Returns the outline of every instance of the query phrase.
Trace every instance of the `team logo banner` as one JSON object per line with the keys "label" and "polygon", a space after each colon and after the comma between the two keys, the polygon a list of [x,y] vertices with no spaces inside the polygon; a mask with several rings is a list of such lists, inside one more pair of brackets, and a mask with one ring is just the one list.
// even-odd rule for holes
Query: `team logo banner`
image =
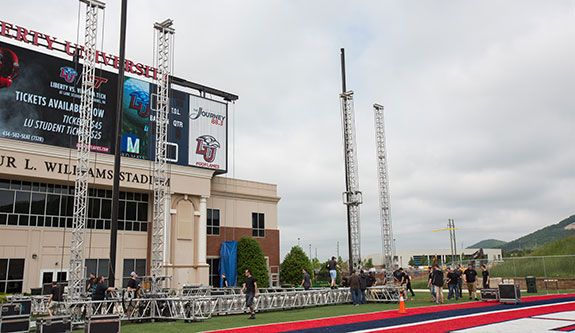
{"label": "team logo banner", "polygon": [[194,166],[213,169],[223,171],[227,171],[227,104],[202,98],[194,95],[190,95],[189,104],[189,146],[190,150],[189,159],[189,164]]}

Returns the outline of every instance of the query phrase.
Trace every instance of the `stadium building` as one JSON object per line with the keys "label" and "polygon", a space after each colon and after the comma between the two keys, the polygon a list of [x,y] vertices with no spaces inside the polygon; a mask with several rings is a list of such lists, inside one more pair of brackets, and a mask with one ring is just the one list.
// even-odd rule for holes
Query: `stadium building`
{"label": "stadium building", "polygon": [[[31,43],[33,30],[22,36],[22,27],[6,22],[1,22],[3,28],[0,35],[0,132],[0,293],[29,292],[55,280],[68,280],[74,195],[77,118],[82,65],[72,59],[82,48],[70,52],[70,43],[64,43],[58,56],[37,51],[43,45]],[[277,207],[279,200],[276,185],[226,177],[228,165],[228,98],[215,95],[206,96],[206,87],[175,78],[170,94],[169,163],[169,215],[166,226],[164,254],[166,275],[172,275],[171,286],[177,288],[187,285],[219,285],[218,269],[221,244],[244,236],[253,237],[262,245],[270,273],[275,282],[279,268],[279,236]],[[137,72],[125,77],[122,136],[122,154],[115,286],[124,286],[132,271],[146,276],[150,267],[153,195],[154,119],[150,106],[155,86],[147,76],[154,69],[146,65],[141,78]],[[99,84],[94,100],[87,228],[85,234],[85,271],[107,276],[109,263],[113,172],[113,135],[116,101],[117,74],[104,68],[96,71]],[[113,64],[113,56],[100,53],[102,66]]]}

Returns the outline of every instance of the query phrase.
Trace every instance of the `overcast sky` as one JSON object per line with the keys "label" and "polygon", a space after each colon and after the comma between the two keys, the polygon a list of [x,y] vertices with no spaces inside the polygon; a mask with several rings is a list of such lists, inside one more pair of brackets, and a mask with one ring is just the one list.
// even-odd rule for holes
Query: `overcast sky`
{"label": "overcast sky", "polygon": [[[240,99],[230,109],[231,177],[278,184],[282,258],[298,241],[307,253],[310,245],[323,261],[335,254],[338,241],[341,256],[347,257],[346,209],[341,200],[345,185],[339,95],[341,88],[339,48],[346,48],[348,88],[354,91],[359,163],[359,180],[364,202],[361,206],[361,238],[363,255],[382,251],[378,200],[373,103],[384,104],[393,230],[397,249],[449,248],[449,233],[429,230],[445,227],[449,218],[456,220],[458,248],[489,238],[511,240],[575,214],[575,0],[542,1],[269,1],[161,1],[129,0],[127,58],[149,64],[153,63],[153,23],[172,18],[176,29],[174,62],[177,76],[239,95]],[[78,1],[31,0],[3,3],[1,20],[76,42],[78,27]],[[120,0],[106,1],[103,38],[98,43],[105,52],[118,54]]]}

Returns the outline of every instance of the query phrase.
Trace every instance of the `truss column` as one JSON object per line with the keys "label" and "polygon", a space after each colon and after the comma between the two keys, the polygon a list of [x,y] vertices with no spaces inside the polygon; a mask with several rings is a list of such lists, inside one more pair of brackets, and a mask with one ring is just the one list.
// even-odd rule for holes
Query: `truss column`
{"label": "truss column", "polygon": [[343,194],[344,203],[347,207],[348,217],[348,226],[350,261],[350,269],[359,270],[361,266],[360,245],[360,219],[359,206],[362,202],[362,194],[359,190],[358,164],[357,157],[357,146],[355,132],[355,126],[353,102],[353,92],[349,91],[340,94],[342,117],[345,165],[346,177],[346,190]]}
{"label": "truss column", "polygon": [[72,231],[70,253],[69,299],[77,299],[81,297],[84,289],[84,257],[85,231],[87,211],[90,154],[92,113],[94,94],[94,80],[96,45],[98,22],[98,10],[106,8],[103,2],[92,0],[79,0],[86,4],[84,63],[82,73],[82,80],[81,103],[79,115],[76,162],[75,184]]}
{"label": "truss column", "polygon": [[374,104],[375,125],[376,137],[376,150],[379,192],[379,200],[383,257],[383,262],[385,269],[387,283],[393,282],[393,239],[391,218],[390,209],[390,201],[388,171],[385,133],[384,114],[384,107],[378,104]]}
{"label": "truss column", "polygon": [[159,277],[163,276],[165,229],[167,218],[168,189],[167,156],[167,137],[169,102],[168,94],[169,90],[169,81],[171,61],[171,43],[174,32],[174,28],[171,28],[172,20],[167,20],[163,22],[155,24],[157,43],[157,66],[158,72],[156,80],[157,92],[153,97],[155,97],[154,109],[155,113],[155,145],[154,178],[153,184],[154,192],[154,199],[152,229],[151,275],[154,279],[153,290],[156,291],[160,288]]}

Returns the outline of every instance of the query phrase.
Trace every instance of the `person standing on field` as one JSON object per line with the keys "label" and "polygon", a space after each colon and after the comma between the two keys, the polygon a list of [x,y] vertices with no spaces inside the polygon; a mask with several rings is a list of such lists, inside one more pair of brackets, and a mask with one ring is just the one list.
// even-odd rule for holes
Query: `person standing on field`
{"label": "person standing on field", "polygon": [[352,296],[354,306],[358,306],[359,305],[361,301],[360,290],[360,277],[357,275],[355,270],[352,270],[352,272],[349,281],[349,285]]}
{"label": "person standing on field", "polygon": [[360,270],[360,291],[361,297],[360,304],[365,304],[366,302],[366,290],[368,286],[368,277],[363,270]]}
{"label": "person standing on field", "polygon": [[240,297],[246,290],[246,307],[249,307],[251,315],[248,319],[255,319],[254,298],[258,296],[258,292],[257,281],[254,277],[252,277],[250,269],[246,269],[245,272],[246,277],[243,284],[242,288],[240,292]]}
{"label": "person standing on field", "polygon": [[478,300],[477,296],[476,287],[476,281],[477,273],[471,264],[469,264],[468,267],[463,274],[469,293],[469,297],[470,301],[472,299],[472,295],[475,300]]}
{"label": "person standing on field", "polygon": [[463,271],[461,270],[461,266],[458,264],[456,269],[455,272],[458,278],[457,291],[459,295],[459,298],[462,298],[462,292],[463,276]]}
{"label": "person standing on field", "polygon": [[402,284],[402,285],[405,284],[406,288],[406,292],[409,291],[411,292],[412,298],[412,300],[415,296],[414,292],[411,286],[410,278],[409,274],[405,272],[401,267],[400,269],[402,276],[402,280],[401,278]]}
{"label": "person standing on field", "polygon": [[482,275],[482,285],[483,289],[488,289],[489,287],[490,278],[489,276],[489,272],[487,269],[486,265],[481,265]]}
{"label": "person standing on field", "polygon": [[459,279],[455,271],[450,268],[448,268],[447,278],[447,282],[449,291],[447,299],[450,300],[455,294],[455,299],[459,301],[459,296],[458,285]]}
{"label": "person standing on field", "polygon": [[56,313],[59,308],[60,303],[62,300],[62,292],[61,287],[58,286],[56,281],[53,281],[49,299],[48,300],[48,306],[47,306],[50,317],[52,317],[54,313]]}
{"label": "person standing on field", "polygon": [[430,291],[432,302],[436,302],[435,291],[434,286],[432,283],[432,277],[434,269],[434,268],[430,266],[429,269],[428,281],[428,285],[427,285]]}
{"label": "person standing on field", "polygon": [[440,304],[439,303],[443,304],[444,300],[443,290],[444,280],[443,272],[439,267],[438,265],[435,265],[433,270],[432,279],[431,283],[433,284],[435,291],[436,295],[436,304]]}

